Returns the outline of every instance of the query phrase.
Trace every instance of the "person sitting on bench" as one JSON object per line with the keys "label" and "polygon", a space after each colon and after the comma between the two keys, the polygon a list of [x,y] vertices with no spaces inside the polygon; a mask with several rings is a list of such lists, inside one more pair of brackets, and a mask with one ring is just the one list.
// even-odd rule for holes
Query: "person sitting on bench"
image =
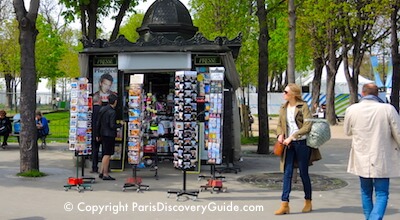
{"label": "person sitting on bench", "polygon": [[36,125],[38,132],[37,140],[41,139],[43,143],[45,143],[45,139],[46,137],[49,133],[49,129],[48,120],[44,117],[43,117],[41,112],[40,111],[36,111]]}
{"label": "person sitting on bench", "polygon": [[12,131],[11,121],[9,119],[6,115],[7,114],[5,110],[0,110],[0,136],[4,136],[3,142],[1,146],[4,150],[7,145],[8,145],[7,142],[9,136]]}

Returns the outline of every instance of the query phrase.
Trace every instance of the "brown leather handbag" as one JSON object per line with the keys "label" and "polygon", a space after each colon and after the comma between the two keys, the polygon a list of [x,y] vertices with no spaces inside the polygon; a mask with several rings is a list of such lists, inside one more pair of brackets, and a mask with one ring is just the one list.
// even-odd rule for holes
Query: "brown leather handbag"
{"label": "brown leather handbag", "polygon": [[281,156],[283,153],[284,147],[283,143],[281,143],[278,141],[276,141],[274,145],[274,147],[273,151],[276,156]]}

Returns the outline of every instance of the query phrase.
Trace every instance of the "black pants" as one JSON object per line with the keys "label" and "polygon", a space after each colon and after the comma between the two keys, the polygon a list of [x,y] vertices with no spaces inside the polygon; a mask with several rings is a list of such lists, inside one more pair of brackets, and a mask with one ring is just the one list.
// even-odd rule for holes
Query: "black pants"
{"label": "black pants", "polygon": [[4,136],[3,142],[2,145],[7,145],[7,141],[9,136],[9,133],[7,132],[3,134],[0,134],[0,136]]}
{"label": "black pants", "polygon": [[100,145],[101,143],[95,140],[93,140],[92,149],[92,171],[97,172],[98,172],[98,167],[99,155],[99,151]]}

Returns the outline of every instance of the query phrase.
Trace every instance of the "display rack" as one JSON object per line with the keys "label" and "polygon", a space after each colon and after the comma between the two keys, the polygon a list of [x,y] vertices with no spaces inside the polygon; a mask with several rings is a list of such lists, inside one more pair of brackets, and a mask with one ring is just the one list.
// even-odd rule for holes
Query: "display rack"
{"label": "display rack", "polygon": [[[70,125],[69,140],[69,149],[74,152],[76,159],[76,177],[68,177],[68,184],[64,185],[64,189],[67,191],[75,186],[78,192],[85,189],[93,190],[90,184],[86,183],[89,182],[93,183],[95,178],[88,177],[84,177],[84,165],[85,161],[84,158],[91,155],[92,129],[91,125],[92,113],[92,105],[91,86],[86,78],[79,78],[79,79],[71,83]],[[82,164],[81,163],[82,171],[82,177],[79,177],[79,158],[81,158]]]}
{"label": "display rack", "polygon": [[132,177],[129,177],[125,183],[123,187],[122,191],[124,191],[128,188],[136,188],[137,193],[138,192],[141,192],[142,189],[149,190],[149,185],[146,185],[142,184],[142,178],[137,176],[137,164],[133,164],[133,173]]}
{"label": "display rack", "polygon": [[179,200],[181,196],[190,196],[194,200],[198,198],[199,190],[186,191],[186,181],[187,172],[197,170],[199,169],[198,144],[198,127],[196,122],[197,118],[197,72],[193,71],[178,71],[175,75],[175,84],[174,107],[174,167],[182,171],[183,175],[183,188],[180,190],[171,190],[167,191],[168,197],[172,194],[176,194],[176,199]]}
{"label": "display rack", "polygon": [[95,177],[89,177],[85,176],[84,170],[85,166],[86,156],[81,156],[81,178],[82,178],[84,183],[95,183]]}
{"label": "display rack", "polygon": [[222,141],[225,141],[225,137],[223,134],[223,130],[225,122],[223,116],[227,114],[224,110],[226,100],[224,96],[224,75],[225,69],[222,67],[197,67],[199,84],[199,93],[198,102],[204,104],[204,116],[200,117],[200,119],[204,124],[204,150],[207,155],[206,160],[206,164],[210,165],[211,169],[211,176],[200,175],[198,180],[207,179],[208,183],[205,185],[200,186],[201,190],[206,190],[211,189],[212,194],[215,190],[222,191],[226,191],[227,187],[223,187],[222,180],[224,177],[215,175],[216,165],[220,165],[222,163],[223,159],[222,149],[229,147]]}
{"label": "display rack", "polygon": [[176,194],[176,200],[179,200],[181,196],[191,196],[192,198],[192,200],[196,200],[198,198],[199,190],[197,190],[187,191],[186,186],[186,178],[187,172],[186,170],[182,170],[183,176],[183,185],[182,190],[168,190],[167,194],[169,199],[170,194]]}
{"label": "display rack", "polygon": [[[75,187],[75,189],[79,192],[81,192],[83,190],[90,189],[88,190],[93,191],[91,184],[86,183],[84,180],[88,178],[79,177],[79,156],[77,155],[75,155],[76,159],[76,177],[70,177],[68,178],[68,182],[65,186],[64,184],[64,190],[67,191],[72,188]],[[82,175],[83,177],[83,172]],[[95,180],[90,180],[93,181]]]}
{"label": "display rack", "polygon": [[137,83],[131,82],[129,86],[128,95],[128,130],[128,163],[132,165],[132,169],[133,173],[132,177],[128,177],[122,189],[124,191],[128,188],[135,188],[137,192],[141,192],[142,189],[149,190],[149,185],[142,184],[142,178],[137,176],[137,170],[138,166],[141,162],[142,156],[141,154],[142,150],[142,122],[143,116],[141,106],[143,96],[142,93],[142,85]]}
{"label": "display rack", "polygon": [[226,178],[223,176],[216,176],[215,173],[216,173],[214,164],[213,163],[210,167],[211,176],[207,176],[201,175],[199,176],[199,180],[203,179],[207,179],[207,184],[205,185],[200,186],[200,189],[201,191],[211,189],[210,193],[211,192],[212,193],[216,191],[221,192],[219,191],[225,192],[227,191],[227,187],[223,187],[223,180]]}

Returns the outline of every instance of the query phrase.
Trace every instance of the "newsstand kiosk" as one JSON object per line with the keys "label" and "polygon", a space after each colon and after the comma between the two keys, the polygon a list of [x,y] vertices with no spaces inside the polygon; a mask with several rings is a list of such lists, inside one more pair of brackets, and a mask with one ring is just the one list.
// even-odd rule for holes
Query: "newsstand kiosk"
{"label": "newsstand kiosk", "polygon": [[[130,42],[123,36],[112,42],[98,39],[94,42],[83,40],[84,49],[79,56],[82,77],[87,77],[93,86],[93,93],[99,92],[103,102],[107,101],[106,95],[112,93],[118,93],[117,119],[126,124],[122,141],[117,142],[119,149],[111,162],[111,169],[124,169],[125,160],[138,167],[157,167],[158,160],[171,160],[171,165],[184,171],[200,171],[201,164],[221,165],[225,159],[240,156],[240,123],[238,106],[236,102],[235,90],[239,87],[239,77],[235,67],[234,60],[237,56],[240,48],[241,36],[231,40],[221,37],[211,40],[206,39],[193,24],[189,13],[185,6],[177,0],[157,0],[149,8],[144,17],[142,25],[137,31],[141,37],[135,42]],[[107,79],[108,91],[104,90],[104,79]],[[171,14],[162,13],[166,7]]]}

